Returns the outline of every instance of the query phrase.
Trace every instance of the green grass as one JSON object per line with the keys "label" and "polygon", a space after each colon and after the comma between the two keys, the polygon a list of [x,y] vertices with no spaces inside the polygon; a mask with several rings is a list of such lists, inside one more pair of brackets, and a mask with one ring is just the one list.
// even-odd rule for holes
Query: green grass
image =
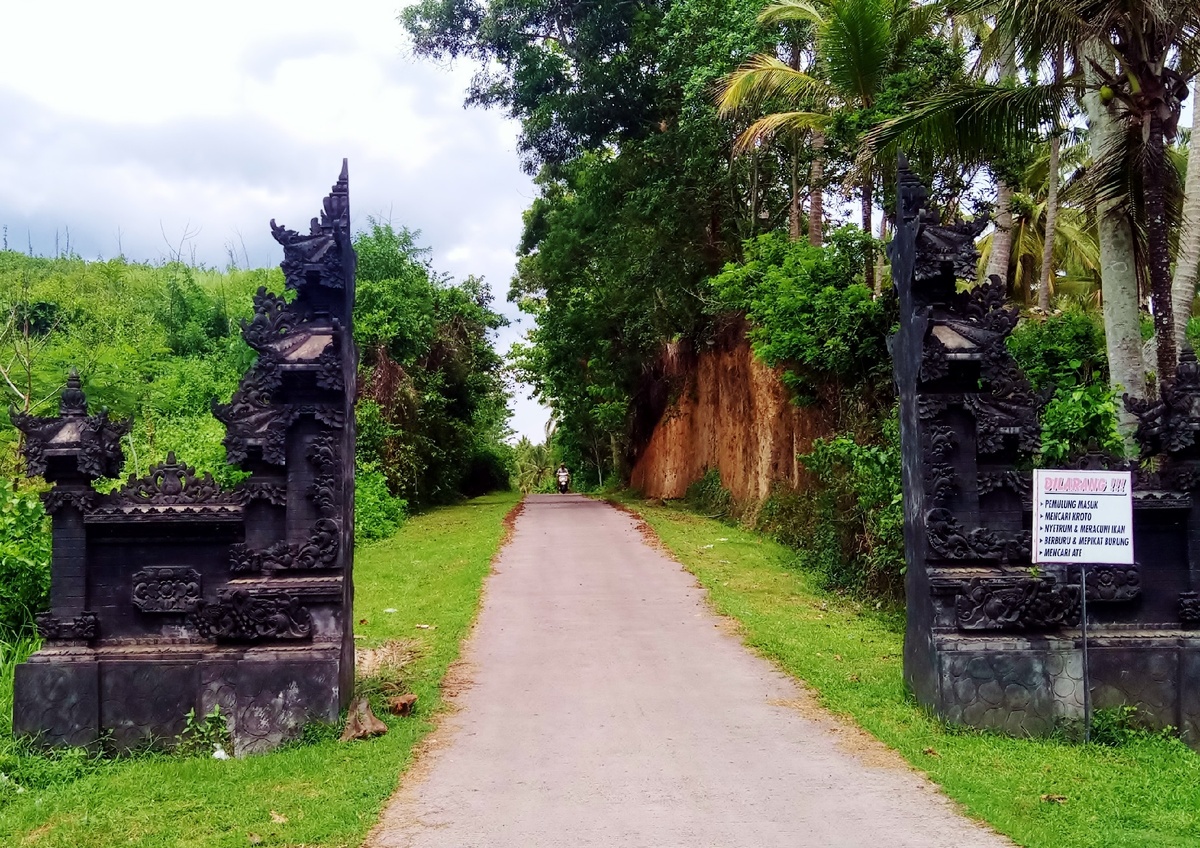
{"label": "green grass", "polygon": [[[831,711],[849,718],[899,752],[913,766],[926,773],[973,816],[983,820],[1028,848],[1167,848],[1200,845],[1200,757],[1177,740],[1143,735],[1120,747],[1086,746],[1059,739],[1019,739],[947,726],[921,710],[904,690],[901,673],[902,620],[821,591],[814,577],[795,567],[793,552],[754,533],[694,515],[676,507],[627,501],[650,525],[668,549],[700,580],[717,611],[741,623],[746,643],[804,682]],[[1065,802],[1044,801],[1042,796],[1064,796]]]}
{"label": "green grass", "polygon": [[[0,786],[0,845],[46,848],[107,848],[118,845],[151,847],[182,846],[359,846],[411,759],[415,744],[431,730],[441,706],[440,683],[475,618],[483,579],[503,533],[502,520],[518,501],[518,494],[504,492],[410,518],[394,538],[358,549],[355,575],[359,646],[372,646],[395,640],[407,644],[414,658],[400,672],[406,687],[419,696],[416,715],[401,719],[376,711],[391,727],[387,735],[368,741],[339,743],[333,730],[317,730],[310,744],[296,744],[269,754],[229,761],[149,755],[121,760],[94,760],[65,764],[47,757],[15,756],[12,743],[0,744],[0,772],[14,765],[45,785],[17,794]],[[43,766],[49,777],[36,777]]]}

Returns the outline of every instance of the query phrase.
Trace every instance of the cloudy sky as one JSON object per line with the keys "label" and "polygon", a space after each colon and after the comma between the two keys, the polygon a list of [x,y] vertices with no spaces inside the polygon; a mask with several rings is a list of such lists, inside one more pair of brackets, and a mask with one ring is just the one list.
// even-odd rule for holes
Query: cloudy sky
{"label": "cloudy sky", "polygon": [[[437,269],[458,278],[477,273],[490,281],[499,305],[514,321],[497,342],[502,351],[528,327],[505,298],[524,211],[534,192],[515,155],[517,127],[497,114],[461,106],[471,67],[442,68],[410,56],[396,17],[405,0],[344,0],[322,3],[305,0],[207,0],[201,3],[60,1],[0,5],[6,47],[0,54],[0,224],[7,227],[8,248],[49,255],[70,236],[71,249],[86,258],[124,254],[131,259],[159,261],[185,241],[184,255],[223,268],[233,245],[241,263],[257,267],[278,264],[282,253],[269,234],[268,220],[304,227],[338,173],[343,156],[350,160],[352,215],[357,229],[371,216],[420,230]],[[547,414],[518,387],[513,428],[540,442]]]}

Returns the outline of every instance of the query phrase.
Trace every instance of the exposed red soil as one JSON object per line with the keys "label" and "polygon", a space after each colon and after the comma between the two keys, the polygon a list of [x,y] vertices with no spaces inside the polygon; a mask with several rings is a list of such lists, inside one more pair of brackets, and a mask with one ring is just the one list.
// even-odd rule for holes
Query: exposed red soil
{"label": "exposed red soil", "polygon": [[669,406],[632,469],[631,486],[650,498],[681,498],[689,485],[711,468],[719,470],[723,484],[738,501],[759,501],[767,497],[776,482],[801,487],[804,470],[795,457],[811,448],[812,441],[830,431],[818,408],[797,407],[790,400],[777,372],[754,358],[742,327],[711,349],[701,353],[688,364],[679,399]]}

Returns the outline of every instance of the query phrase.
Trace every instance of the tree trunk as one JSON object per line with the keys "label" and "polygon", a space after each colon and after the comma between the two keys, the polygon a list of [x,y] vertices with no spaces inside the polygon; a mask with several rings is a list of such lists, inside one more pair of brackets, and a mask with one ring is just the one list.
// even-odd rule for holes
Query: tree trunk
{"label": "tree trunk", "polygon": [[797,152],[794,147],[791,159],[791,197],[789,211],[789,237],[792,242],[799,241],[801,234],[799,177],[798,173],[799,165]]}
{"label": "tree trunk", "polygon": [[998,276],[1007,288],[1008,282],[1008,272],[1011,253],[1012,231],[1013,220],[1010,207],[1013,188],[1002,180],[998,180],[995,225],[995,231],[992,236],[990,256],[985,272],[985,278]]}
{"label": "tree trunk", "polygon": [[824,160],[823,151],[825,147],[825,134],[820,131],[814,131],[812,139],[812,148],[814,152],[814,158],[810,168],[808,234],[809,241],[812,246],[820,247],[823,242],[823,200],[824,178]]}
{"label": "tree trunk", "polygon": [[[1141,350],[1141,333],[1133,232],[1129,218],[1118,209],[1116,202],[1097,203],[1097,220],[1100,255],[1103,313],[1111,386],[1118,393],[1125,392],[1138,399],[1146,396],[1145,373]],[[1087,67],[1086,74],[1089,89],[1084,99],[1089,121],[1091,154],[1097,160],[1116,135],[1124,132],[1100,99],[1097,89],[1100,83],[1094,71]],[[1137,423],[1137,419],[1118,402],[1118,420],[1122,432],[1128,442]],[[1093,60],[1103,63],[1108,60],[1103,49],[1092,45],[1088,51]]]}
{"label": "tree trunk", "polygon": [[1177,363],[1172,303],[1168,223],[1165,200],[1165,170],[1167,166],[1162,118],[1155,112],[1149,119],[1150,129],[1143,169],[1144,196],[1149,274],[1153,305],[1157,360],[1158,384],[1162,385],[1173,380]]}
{"label": "tree trunk", "polygon": [[[873,200],[873,176],[869,167],[863,179],[861,190],[861,199],[862,229],[867,236],[871,236],[873,231],[872,222]],[[873,251],[869,251],[869,255],[865,258],[864,275],[864,284],[878,296],[881,292],[875,274]]]}
{"label": "tree trunk", "polygon": [[1175,320],[1175,336],[1177,351],[1181,352],[1186,342],[1186,328],[1196,294],[1197,275],[1200,270],[1200,106],[1196,105],[1200,97],[1200,76],[1194,81],[1192,103],[1193,115],[1192,132],[1186,177],[1181,226],[1175,272],[1172,285],[1173,316]]}
{"label": "tree trunk", "polygon": [[[1053,253],[1058,207],[1058,190],[1061,147],[1061,138],[1056,125],[1054,134],[1050,141],[1050,151],[1043,253],[1039,279],[1038,307],[1045,313],[1050,310],[1050,292],[1054,276]],[[1060,84],[1063,75],[1064,53],[1061,45],[1055,55],[1054,84]]]}

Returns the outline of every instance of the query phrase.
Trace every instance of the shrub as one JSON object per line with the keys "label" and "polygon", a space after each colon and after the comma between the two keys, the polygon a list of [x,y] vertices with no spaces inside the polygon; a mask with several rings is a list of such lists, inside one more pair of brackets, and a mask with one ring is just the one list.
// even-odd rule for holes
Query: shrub
{"label": "shrub", "polygon": [[360,461],[356,467],[355,506],[355,536],[357,541],[371,541],[388,537],[395,533],[403,522],[407,513],[407,501],[392,495],[388,487],[387,480],[376,464]]}
{"label": "shrub", "polygon": [[1118,456],[1124,455],[1124,445],[1117,428],[1117,401],[1107,385],[1095,383],[1078,387],[1058,390],[1044,411],[1042,417],[1042,458],[1044,462],[1055,464],[1066,462],[1089,451],[1099,451]]}
{"label": "shrub", "polygon": [[783,380],[801,402],[810,402],[824,382],[834,381],[849,386],[890,376],[890,359],[886,347],[886,334],[893,320],[886,300],[879,299],[855,277],[874,241],[855,227],[844,227],[831,234],[826,247],[814,247],[805,242],[790,242],[781,234],[768,234],[746,243],[744,263],[728,265],[711,283],[720,296],[721,308],[744,311],[752,325],[749,335],[755,354],[771,366],[784,365]]}
{"label": "shrub", "polygon": [[0,639],[11,637],[19,633],[31,631],[34,616],[47,608],[49,595],[51,544],[49,521],[37,492],[30,490],[15,490],[5,487],[0,492]]}
{"label": "shrub", "polygon": [[850,434],[814,441],[812,451],[799,457],[814,479],[812,490],[813,504],[810,540],[805,547],[831,588],[900,598],[904,570],[903,507],[900,481],[901,463],[898,416],[894,414],[885,420],[879,443],[860,441]]}
{"label": "shrub", "polygon": [[1124,445],[1117,429],[1117,400],[1108,385],[1107,360],[1103,330],[1095,317],[1075,309],[1040,319],[1026,318],[1007,340],[1009,350],[1036,390],[1052,396],[1042,415],[1042,462],[1052,464],[1065,463],[1089,451],[1103,451],[1119,456],[1124,454]]}
{"label": "shrub", "polygon": [[1036,390],[1063,389],[1107,380],[1107,360],[1103,328],[1094,317],[1075,308],[1042,319],[1028,318],[1022,321],[1007,340],[1008,349]]}
{"label": "shrub", "polygon": [[477,446],[470,458],[463,478],[459,486],[459,491],[466,497],[474,497],[495,491],[506,491],[510,489],[514,465],[514,448],[503,443],[491,443]]}
{"label": "shrub", "polygon": [[724,517],[730,515],[733,505],[732,493],[723,487],[719,471],[711,468],[706,470],[702,477],[692,483],[686,491],[685,499],[689,507],[710,517]]}

